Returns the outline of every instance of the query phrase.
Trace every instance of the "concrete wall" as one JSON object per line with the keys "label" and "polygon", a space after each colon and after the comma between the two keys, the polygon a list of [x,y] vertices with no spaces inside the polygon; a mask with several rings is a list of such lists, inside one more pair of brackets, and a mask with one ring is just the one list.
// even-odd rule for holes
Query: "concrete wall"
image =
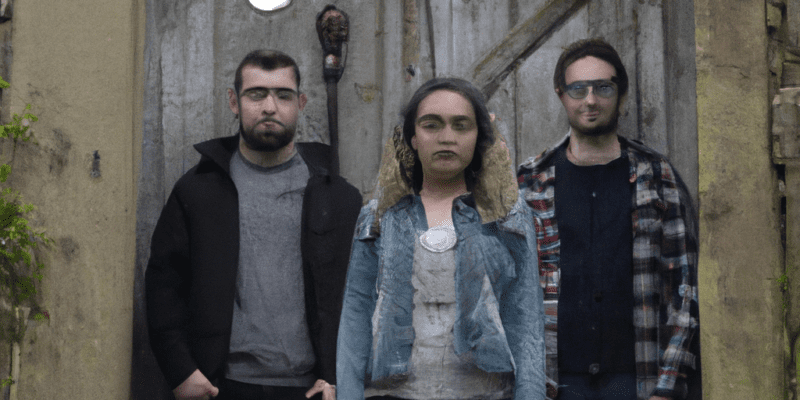
{"label": "concrete wall", "polygon": [[22,347],[21,373],[17,388],[19,399],[124,399],[129,397],[133,271],[135,252],[135,209],[137,168],[141,146],[142,86],[141,74],[144,25],[144,2],[136,0],[15,0],[13,4],[13,63],[6,79],[13,85],[4,93],[3,106],[9,106],[11,112],[20,112],[26,103],[31,103],[39,121],[33,125],[39,145],[21,144],[15,148],[4,146],[3,157],[12,157],[15,170],[11,184],[20,189],[26,200],[37,206],[32,225],[45,228],[56,244],[43,256],[47,266],[41,289],[41,300],[51,320],[31,324]]}
{"label": "concrete wall", "polygon": [[768,66],[767,57],[766,1],[696,0],[695,4],[697,59],[697,101],[699,149],[700,242],[699,287],[702,336],[704,399],[784,399],[784,344],[782,334],[783,299],[778,280],[782,273],[782,254],[779,218],[778,183],[770,155]]}

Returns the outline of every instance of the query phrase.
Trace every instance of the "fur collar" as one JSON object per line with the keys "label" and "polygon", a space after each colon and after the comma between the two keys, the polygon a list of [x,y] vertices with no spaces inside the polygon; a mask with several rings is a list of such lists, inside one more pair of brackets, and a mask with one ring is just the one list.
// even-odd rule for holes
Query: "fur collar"
{"label": "fur collar", "polygon": [[[518,194],[518,187],[508,149],[502,136],[495,131],[495,141],[486,152],[473,194],[482,223],[487,223],[505,218],[509,213],[517,200]],[[377,200],[377,209],[373,230],[379,230],[380,219],[385,212],[403,197],[410,194],[415,194],[413,188],[403,179],[400,169],[400,164],[409,165],[413,162],[413,153],[403,139],[401,126],[396,126],[393,135],[388,139],[384,149],[376,187],[371,197]]]}

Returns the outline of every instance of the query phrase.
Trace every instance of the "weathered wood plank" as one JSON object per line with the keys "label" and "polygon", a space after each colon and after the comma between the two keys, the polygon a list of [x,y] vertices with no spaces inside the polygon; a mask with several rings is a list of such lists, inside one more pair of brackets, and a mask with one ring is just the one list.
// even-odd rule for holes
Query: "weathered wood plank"
{"label": "weathered wood plank", "polygon": [[453,69],[454,69],[452,56],[453,52],[453,36],[452,4],[452,0],[426,0],[430,2],[431,16],[432,18],[430,22],[432,27],[433,37],[429,39],[432,43],[436,68],[436,76],[451,76]]}
{"label": "weathered wood plank", "polygon": [[185,75],[184,32],[180,29],[175,29],[165,33],[162,39],[161,55],[162,101],[162,112],[161,119],[163,148],[164,152],[164,181],[166,187],[171,187],[183,173],[185,146],[184,136],[185,131],[184,126],[184,95]]}
{"label": "weathered wood plank", "polygon": [[585,4],[588,0],[553,0],[542,8],[536,15],[519,24],[510,31],[503,40],[482,57],[469,68],[472,80],[483,92],[489,98],[499,86],[500,81],[506,77],[518,64],[534,51],[565,21]]}
{"label": "weathered wood plank", "polygon": [[[377,147],[369,151],[376,151],[379,158],[382,153],[382,149],[387,138],[391,136],[394,128],[399,122],[399,113],[408,95],[410,83],[405,80],[406,73],[401,54],[403,39],[403,26],[402,21],[404,12],[401,1],[384,0],[380,2],[383,8],[381,14],[382,22],[380,33],[376,38],[381,44],[380,52],[375,57],[382,59],[383,84],[381,96],[382,102],[381,106],[382,120],[378,134],[381,139]],[[370,172],[377,176],[377,169]]]}
{"label": "weathered wood plank", "polygon": [[[338,101],[340,172],[347,180],[363,191],[371,189],[380,161],[381,134],[376,129],[381,123],[381,81],[383,74],[381,62],[375,56],[380,46],[375,33],[381,29],[375,17],[379,11],[379,4],[375,2],[367,2],[362,4],[336,4],[338,8],[349,14],[350,22],[350,34],[347,52],[347,64],[338,86]],[[320,49],[320,58],[316,63],[309,66],[310,74],[322,78],[321,69],[322,64],[321,46],[317,40],[316,46]],[[325,98],[320,96],[312,100],[323,109],[327,107]],[[325,4],[311,11],[319,12]],[[308,110],[304,110],[303,115],[309,115]],[[320,133],[327,137],[327,130]]]}
{"label": "weathered wood plank", "polygon": [[212,53],[214,32],[206,27],[213,26],[213,0],[203,0],[188,4],[185,8],[176,10],[184,18],[186,22],[167,31],[162,42],[161,55],[161,67],[163,91],[163,113],[162,117],[163,135],[166,166],[165,171],[165,185],[171,188],[175,181],[194,164],[199,160],[199,155],[191,145],[214,136],[213,118],[208,118],[213,107],[214,58]]}
{"label": "weathered wood plank", "polygon": [[638,107],[638,83],[637,79],[638,67],[636,48],[637,21],[635,1],[625,0],[594,0],[588,4],[588,19],[593,22],[589,27],[588,37],[601,37],[612,45],[618,52],[626,69],[629,79],[629,88],[627,98],[622,105],[620,112],[619,132],[637,132],[639,116]]}
{"label": "weathered wood plank", "polygon": [[509,3],[509,12],[513,11],[515,15],[509,19],[509,30],[514,28],[520,23],[532,18],[546,6],[550,0],[517,0],[519,1]]}
{"label": "weathered wood plank", "polygon": [[[440,13],[440,4],[434,4],[436,0],[405,0],[404,2],[390,1],[382,1],[380,40],[381,48],[376,57],[382,59],[383,84],[381,112],[382,118],[380,126],[380,147],[376,149],[378,158],[382,153],[382,147],[393,133],[394,127],[401,122],[399,114],[415,90],[426,81],[434,77],[436,65],[436,54],[443,45],[434,43],[431,38],[436,36],[435,30],[441,31],[442,25],[431,21],[431,17]],[[377,168],[370,171],[374,177],[377,173]]]}
{"label": "weathered wood plank", "polygon": [[492,49],[509,31],[508,6],[508,0],[472,0],[467,2],[461,1],[453,1],[452,16],[454,33],[453,38],[453,52],[449,55],[454,59],[452,73],[457,76],[469,79],[470,67],[479,57]]}
{"label": "weathered wood plank", "polygon": [[698,199],[697,103],[696,86],[696,58],[694,4],[693,0],[675,0],[664,3],[665,45],[666,49],[664,73],[665,77],[665,112],[667,123],[668,153],[671,161],[681,175],[694,199]]}
{"label": "weathered wood plank", "polygon": [[[420,23],[421,15],[419,7],[417,7],[417,0],[403,0],[403,31],[402,54],[402,64],[406,66],[415,66],[419,62],[420,54],[420,30],[422,26]],[[414,76],[413,68],[407,72],[407,79]]]}
{"label": "weathered wood plank", "polygon": [[668,155],[668,145],[666,115],[665,59],[665,43],[664,39],[663,10],[661,1],[650,1],[634,5],[637,17],[636,41],[637,67],[638,72],[635,77],[638,82],[638,128],[635,134],[629,133],[629,136],[642,141],[657,151]]}
{"label": "weathered wood plank", "polygon": [[514,76],[517,83],[517,99],[516,103],[517,133],[516,144],[517,160],[521,162],[540,153],[553,145],[567,133],[569,125],[560,100],[554,91],[553,76],[556,63],[565,46],[575,41],[586,37],[589,23],[587,9],[583,8],[574,14],[548,39],[529,57],[519,66]]}
{"label": "weathered wood plank", "polygon": [[495,115],[495,126],[498,133],[504,137],[514,165],[517,165],[516,144],[516,134],[517,130],[516,123],[516,116],[517,112],[516,105],[516,79],[507,79],[500,83],[500,86],[487,103],[488,110]]}
{"label": "weathered wood plank", "polygon": [[486,52],[505,36],[509,28],[509,0],[481,0],[462,1],[444,0],[430,0],[432,12],[433,40],[436,56],[437,76],[454,76],[469,79],[469,66],[482,54]]}
{"label": "weathered wood plank", "polygon": [[419,76],[420,82],[424,82],[436,76],[435,44],[432,39],[434,34],[433,17],[433,13],[431,3],[432,0],[417,0],[421,3],[418,8],[419,18],[420,45],[419,48],[420,54],[417,71]]}
{"label": "weathered wood plank", "polygon": [[154,28],[159,26],[156,10],[157,0],[146,0],[146,23],[145,42],[143,115],[141,162],[139,167],[136,212],[137,225],[136,256],[134,283],[131,371],[131,388],[130,399],[135,400],[166,400],[171,391],[158,366],[150,346],[147,329],[145,307],[145,272],[150,250],[150,239],[168,192],[164,184],[164,155],[162,122],[161,52],[162,30]]}

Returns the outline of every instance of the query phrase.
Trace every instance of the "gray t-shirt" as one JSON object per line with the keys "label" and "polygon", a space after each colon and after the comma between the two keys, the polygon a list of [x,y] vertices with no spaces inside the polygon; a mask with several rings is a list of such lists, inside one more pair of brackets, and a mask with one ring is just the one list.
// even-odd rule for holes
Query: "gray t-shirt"
{"label": "gray t-shirt", "polygon": [[298,154],[279,166],[266,168],[250,163],[237,151],[230,164],[231,175],[238,192],[240,228],[240,251],[230,348],[226,378],[252,384],[282,386],[311,386],[315,379],[310,372],[316,363],[306,320],[303,275],[300,246],[302,201],[309,174],[307,166]]}

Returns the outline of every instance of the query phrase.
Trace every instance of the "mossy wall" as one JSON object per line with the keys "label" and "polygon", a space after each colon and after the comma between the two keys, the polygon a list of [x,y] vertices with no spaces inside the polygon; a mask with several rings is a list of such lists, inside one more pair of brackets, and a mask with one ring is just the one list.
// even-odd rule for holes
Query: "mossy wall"
{"label": "mossy wall", "polygon": [[4,145],[2,157],[13,157],[14,172],[11,184],[21,191],[26,201],[38,206],[33,215],[33,225],[45,229],[55,243],[43,256],[46,267],[40,299],[50,316],[49,321],[30,324],[22,349],[21,372],[17,388],[18,399],[124,399],[129,397],[133,274],[135,251],[135,219],[136,177],[141,141],[142,55],[144,27],[144,2],[137,0],[17,0],[13,2],[13,62],[7,80],[13,85],[4,94],[4,111],[19,112],[30,102],[39,121],[32,126],[39,144]]}
{"label": "mossy wall", "polygon": [[767,54],[766,3],[761,1],[697,0],[695,4],[696,37],[700,223],[699,287],[704,386],[704,399],[784,399],[784,346],[782,334],[783,296],[777,279],[782,275],[783,265],[780,233],[778,183],[772,162],[769,125],[769,94]]}

